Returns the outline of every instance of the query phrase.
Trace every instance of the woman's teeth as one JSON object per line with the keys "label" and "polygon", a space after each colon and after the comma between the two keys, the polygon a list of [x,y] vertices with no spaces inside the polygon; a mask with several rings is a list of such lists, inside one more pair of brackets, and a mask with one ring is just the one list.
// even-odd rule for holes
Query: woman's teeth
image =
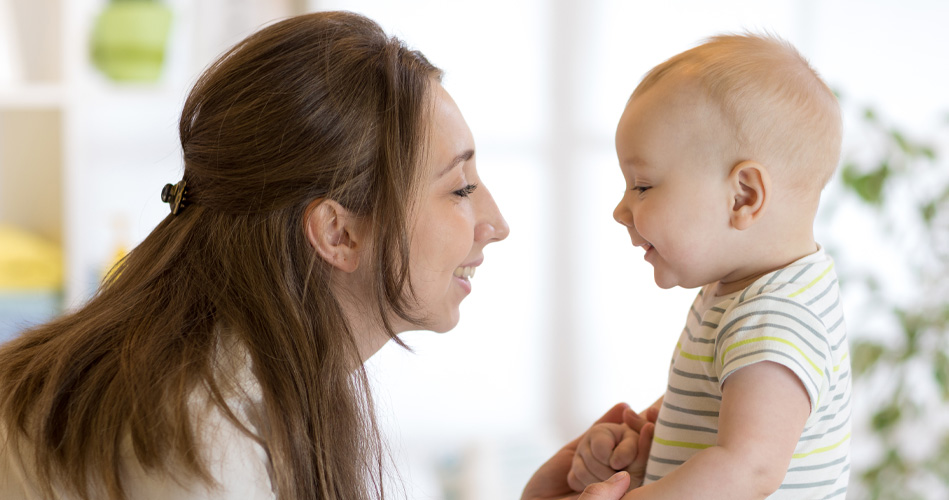
{"label": "woman's teeth", "polygon": [[468,279],[472,278],[475,274],[475,266],[468,266],[466,267],[460,267],[456,268],[453,274],[456,277]]}

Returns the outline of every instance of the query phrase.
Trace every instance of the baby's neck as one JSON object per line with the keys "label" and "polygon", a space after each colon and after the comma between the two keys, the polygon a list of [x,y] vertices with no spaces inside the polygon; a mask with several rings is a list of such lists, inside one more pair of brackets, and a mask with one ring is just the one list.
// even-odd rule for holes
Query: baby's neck
{"label": "baby's neck", "polygon": [[727,276],[709,285],[709,291],[715,296],[727,295],[744,289],[763,276],[786,266],[798,260],[819,250],[819,246],[811,239],[807,241],[803,241],[798,245],[786,248],[786,251],[771,253],[764,258],[751,264],[746,263]]}

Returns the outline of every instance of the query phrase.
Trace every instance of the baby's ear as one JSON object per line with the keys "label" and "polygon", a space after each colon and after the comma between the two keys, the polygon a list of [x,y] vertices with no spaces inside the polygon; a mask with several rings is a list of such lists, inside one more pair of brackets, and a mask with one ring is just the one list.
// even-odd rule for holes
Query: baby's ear
{"label": "baby's ear", "polygon": [[306,236],[310,244],[322,259],[336,268],[348,273],[355,271],[359,265],[359,257],[363,244],[363,240],[358,219],[339,203],[334,200],[326,199],[316,199],[308,205],[305,215],[305,226]]}
{"label": "baby's ear", "polygon": [[728,183],[733,205],[730,211],[730,221],[732,226],[739,230],[747,229],[764,214],[771,191],[771,181],[766,168],[758,162],[747,160],[739,163],[733,168],[728,177]]}

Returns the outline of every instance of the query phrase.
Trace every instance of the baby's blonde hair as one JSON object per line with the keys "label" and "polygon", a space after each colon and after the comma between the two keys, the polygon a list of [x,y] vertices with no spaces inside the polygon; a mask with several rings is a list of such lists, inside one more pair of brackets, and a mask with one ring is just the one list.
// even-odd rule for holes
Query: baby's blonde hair
{"label": "baby's blonde hair", "polygon": [[790,43],[775,36],[748,33],[740,35],[722,35],[713,37],[701,45],[672,57],[649,72],[633,93],[631,100],[641,95],[667,76],[676,75],[698,82],[712,101],[720,105],[725,120],[734,130],[738,160],[754,160],[788,174],[801,187],[815,188],[818,193],[832,176],[839,161],[842,131],[839,105],[834,94],[810,65]]}

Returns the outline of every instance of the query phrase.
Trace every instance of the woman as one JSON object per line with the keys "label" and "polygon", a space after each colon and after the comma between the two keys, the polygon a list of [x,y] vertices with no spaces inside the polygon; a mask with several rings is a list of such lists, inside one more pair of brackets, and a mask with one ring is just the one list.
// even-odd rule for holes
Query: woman
{"label": "woman", "polygon": [[[221,57],[197,82],[185,104],[179,126],[184,159],[184,179],[162,193],[172,212],[112,273],[97,294],[82,309],[27,332],[0,351],[0,498],[156,499],[161,498],[383,498],[384,457],[362,363],[398,333],[411,329],[449,330],[457,324],[459,303],[471,291],[470,276],[483,259],[484,246],[507,237],[508,227],[475,170],[473,137],[454,103],[438,82],[441,71],[363,17],[347,13],[319,13],[288,19],[252,35]],[[539,471],[524,497],[558,494],[567,474],[561,459]]]}

